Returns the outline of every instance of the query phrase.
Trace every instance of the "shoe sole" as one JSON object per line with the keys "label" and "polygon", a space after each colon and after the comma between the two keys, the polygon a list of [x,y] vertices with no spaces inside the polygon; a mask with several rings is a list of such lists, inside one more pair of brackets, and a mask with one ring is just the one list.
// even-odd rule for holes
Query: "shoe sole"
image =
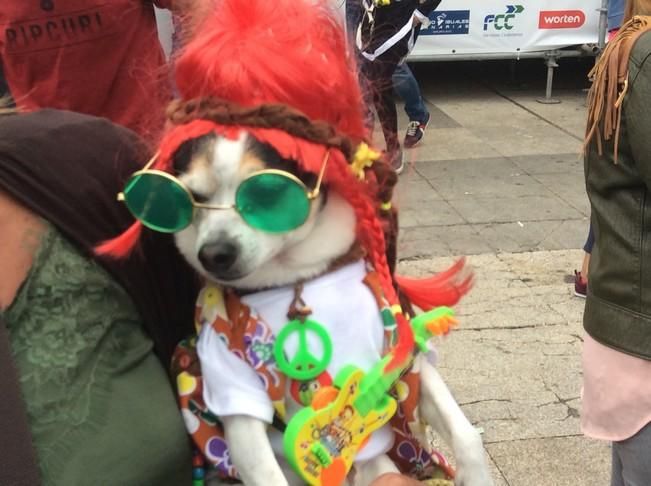
{"label": "shoe sole", "polygon": [[394,171],[397,175],[401,174],[404,170],[406,165],[405,162],[405,156],[404,152],[401,151],[400,158],[400,164],[396,167],[392,167]]}
{"label": "shoe sole", "polygon": [[423,135],[417,142],[412,145],[407,145],[403,140],[403,147],[407,149],[415,148],[416,147],[420,144],[424,137],[424,133],[427,128],[428,127],[431,120],[431,113],[428,118],[424,128],[423,129]]}
{"label": "shoe sole", "polygon": [[576,291],[574,291],[574,295],[577,297],[581,298],[586,299],[586,294],[582,294]]}

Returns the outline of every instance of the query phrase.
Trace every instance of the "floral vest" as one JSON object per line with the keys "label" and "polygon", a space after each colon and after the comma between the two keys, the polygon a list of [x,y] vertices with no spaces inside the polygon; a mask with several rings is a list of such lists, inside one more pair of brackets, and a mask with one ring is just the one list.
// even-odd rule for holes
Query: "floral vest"
{"label": "floral vest", "polygon": [[[285,412],[285,394],[287,378],[277,367],[273,355],[274,335],[266,323],[252,315],[251,311],[234,292],[228,290],[224,293],[217,287],[207,283],[198,297],[195,315],[195,325],[198,333],[202,326],[212,326],[216,332],[223,335],[232,352],[251,366],[265,386],[277,413],[273,425],[282,429]],[[201,365],[196,352],[196,334],[177,345],[172,362],[172,373],[176,380],[180,407],[187,427],[198,453],[195,457],[195,479],[203,478],[202,468],[213,470],[221,477],[237,478],[238,474],[231,461],[220,422],[206,407],[203,398]],[[420,420],[418,409],[420,378],[418,370],[413,365],[394,387],[392,395],[398,400],[398,410],[390,422],[395,437],[393,448],[387,453],[402,473],[418,479],[451,478],[455,475],[452,467],[439,452],[421,445],[427,443],[424,424]],[[385,335],[385,347],[387,351],[395,339],[395,325],[389,305],[383,295],[377,274],[369,271],[364,281],[373,294],[383,319]],[[302,383],[296,391],[309,390],[309,397],[318,385],[318,378],[310,382]]]}

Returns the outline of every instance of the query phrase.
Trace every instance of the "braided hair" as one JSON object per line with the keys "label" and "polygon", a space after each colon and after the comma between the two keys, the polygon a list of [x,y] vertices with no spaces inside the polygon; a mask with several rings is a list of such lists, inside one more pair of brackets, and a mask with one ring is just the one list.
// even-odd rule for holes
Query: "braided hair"
{"label": "braided hair", "polygon": [[[250,0],[244,9],[238,0],[222,0],[176,62],[176,83],[182,98],[170,104],[167,113],[170,124],[159,145],[159,154],[153,168],[171,172],[174,154],[185,141],[213,132],[232,137],[243,130],[264,143],[270,144],[285,158],[295,160],[303,172],[317,174],[326,151],[331,153],[323,183],[341,195],[353,208],[356,216],[358,241],[365,251],[367,259],[377,273],[385,296],[395,311],[398,338],[389,368],[402,364],[413,349],[413,336],[406,313],[400,305],[399,287],[404,293],[403,304],[417,295],[416,305],[424,309],[440,305],[452,305],[470,288],[471,277],[459,280],[459,267],[450,273],[424,280],[404,279],[395,276],[397,237],[397,213],[391,202],[397,176],[385,160],[378,160],[365,170],[365,177],[360,180],[350,167],[357,146],[367,139],[362,98],[354,62],[347,51],[343,28],[327,0]],[[123,234],[97,247],[99,253],[123,258],[137,243],[143,227],[137,222]]]}

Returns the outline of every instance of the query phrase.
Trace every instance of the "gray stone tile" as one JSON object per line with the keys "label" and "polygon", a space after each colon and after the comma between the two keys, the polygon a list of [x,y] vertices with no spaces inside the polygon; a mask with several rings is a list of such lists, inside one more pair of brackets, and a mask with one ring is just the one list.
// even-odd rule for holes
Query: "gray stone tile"
{"label": "gray stone tile", "polygon": [[401,206],[399,219],[401,228],[406,228],[426,226],[443,226],[460,224],[466,222],[452,206],[443,200],[431,200],[427,202],[429,203]]}
{"label": "gray stone tile", "polygon": [[416,169],[416,163],[408,162],[403,172],[399,176],[399,183],[404,183],[424,181],[427,179],[419,173]]}
{"label": "gray stone tile", "polygon": [[[505,99],[497,93],[480,88],[475,90],[472,96],[464,92],[460,92],[455,95],[451,93],[447,96],[431,96],[427,98],[448,115],[463,126],[472,129],[478,127],[515,127],[534,124],[541,121],[537,117]],[[502,135],[507,135],[506,130]]]}
{"label": "gray stone tile", "polygon": [[527,173],[532,175],[539,174],[573,174],[571,175],[583,174],[583,160],[577,151],[572,153],[558,154],[528,155],[514,156],[509,159]]}
{"label": "gray stone tile", "polygon": [[583,254],[582,250],[578,249],[574,250],[546,251],[526,253],[516,253],[500,255],[498,257],[507,260],[510,271],[515,273],[531,287],[548,287],[561,285],[562,287],[566,285],[563,281],[563,276],[570,269],[575,268],[577,264],[580,264]]}
{"label": "gray stone tile", "polygon": [[490,455],[498,466],[510,486],[594,486],[608,484],[610,473],[610,451],[608,443],[601,441],[594,441],[579,436],[575,437],[556,437],[504,442],[486,445]]}
{"label": "gray stone tile", "polygon": [[473,134],[483,140],[485,144],[497,151],[501,155],[510,157],[523,155],[564,153],[577,152],[581,150],[582,142],[555,127],[540,121],[526,123],[507,131],[502,127],[493,127],[479,126],[471,130]]}
{"label": "gray stone tile", "polygon": [[435,105],[431,103],[426,103],[426,106],[430,114],[430,121],[428,126],[428,130],[430,129],[445,128],[458,128],[462,126]]}
{"label": "gray stone tile", "polygon": [[421,92],[423,97],[429,102],[437,104],[444,102],[467,101],[469,97],[479,100],[490,99],[496,95],[474,80],[464,77],[455,80],[454,84],[450,83],[431,82],[431,80],[421,78]]}
{"label": "gray stone tile", "polygon": [[481,223],[518,222],[572,219],[579,219],[584,215],[557,197],[545,196],[526,196],[517,198],[486,198],[480,199],[469,197],[462,199],[448,200],[449,204],[470,223]]}
{"label": "gray stone tile", "polygon": [[[462,126],[435,105],[435,104],[425,101],[426,107],[430,114],[430,121],[428,127],[428,131],[431,129],[442,129],[459,128]],[[397,103],[399,129],[401,132],[407,129],[407,124],[410,120],[404,111],[404,103]]]}
{"label": "gray stone tile", "polygon": [[556,174],[537,174],[533,176],[535,179],[559,197],[570,204],[585,215],[589,215],[589,201],[586,193],[583,172],[573,174],[571,173],[562,175]]}
{"label": "gray stone tile", "polygon": [[450,160],[436,160],[426,161],[415,164],[415,170],[427,179],[444,179],[474,177],[509,177],[515,174],[521,174],[522,170],[505,157],[477,157],[461,160],[454,159]]}
{"label": "gray stone tile", "polygon": [[[474,317],[493,324],[488,326],[470,328],[472,316],[459,313],[460,327],[439,344],[439,369],[470,420],[484,429],[486,443],[573,434],[580,434],[578,401],[580,386],[580,339],[576,337],[577,325],[563,322],[561,316],[553,316],[540,297],[536,305],[516,306],[521,309],[518,320],[501,329],[502,319],[499,314],[482,312]],[[506,317],[512,313],[512,308],[506,313],[502,304],[494,306]],[[548,323],[538,323],[526,316],[535,316],[542,319],[549,318]]]}
{"label": "gray stone tile", "polygon": [[582,139],[585,133],[586,121],[586,99],[587,93],[582,90],[555,90],[553,97],[561,101],[561,104],[547,105],[539,103],[535,100],[540,96],[533,96],[529,93],[520,93],[506,90],[502,93],[533,112],[538,116],[546,120],[559,126],[573,134],[577,138]]}
{"label": "gray stone tile", "polygon": [[427,207],[431,205],[434,210],[437,206],[431,201],[438,201],[442,199],[440,194],[432,186],[428,181],[421,179],[404,179],[400,178],[399,182],[394,191],[394,201],[400,209]]}
{"label": "gray stone tile", "polygon": [[549,189],[534,178],[521,172],[515,171],[506,171],[504,175],[484,174],[481,167],[478,167],[476,178],[465,175],[457,176],[451,173],[450,177],[429,179],[432,185],[444,199],[463,199],[467,197],[480,198],[516,197],[537,195],[550,197],[554,195]]}
{"label": "gray stone tile", "polygon": [[530,221],[522,223],[513,222],[473,225],[473,229],[493,247],[499,252],[516,252],[546,250],[573,249],[582,247],[587,234],[588,222],[586,218],[580,219],[548,221]]}
{"label": "gray stone tile", "polygon": [[578,193],[577,194],[563,197],[564,201],[581,213],[588,220],[591,212],[589,200],[586,195]]}
{"label": "gray stone tile", "polygon": [[465,127],[459,128],[428,128],[423,140],[417,147],[413,149],[405,150],[405,155],[410,162],[415,162],[437,160],[446,160],[469,159],[500,156],[499,152],[485,143],[486,142]]}
{"label": "gray stone tile", "polygon": [[451,225],[446,226],[412,227],[402,228],[400,233],[398,253],[401,260],[413,258],[428,258],[436,256],[450,256],[476,254],[484,253],[493,251],[489,245],[467,225]]}

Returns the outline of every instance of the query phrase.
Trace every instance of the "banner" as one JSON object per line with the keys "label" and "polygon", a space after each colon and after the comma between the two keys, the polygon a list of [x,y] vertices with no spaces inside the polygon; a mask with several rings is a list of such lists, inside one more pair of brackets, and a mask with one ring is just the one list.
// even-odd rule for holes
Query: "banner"
{"label": "banner", "polygon": [[410,57],[423,59],[457,55],[508,54],[510,58],[520,52],[542,51],[578,45],[596,43],[598,39],[601,0],[517,0],[512,3],[493,0],[443,0],[437,9],[430,15],[431,25],[422,29],[415,47]]}

